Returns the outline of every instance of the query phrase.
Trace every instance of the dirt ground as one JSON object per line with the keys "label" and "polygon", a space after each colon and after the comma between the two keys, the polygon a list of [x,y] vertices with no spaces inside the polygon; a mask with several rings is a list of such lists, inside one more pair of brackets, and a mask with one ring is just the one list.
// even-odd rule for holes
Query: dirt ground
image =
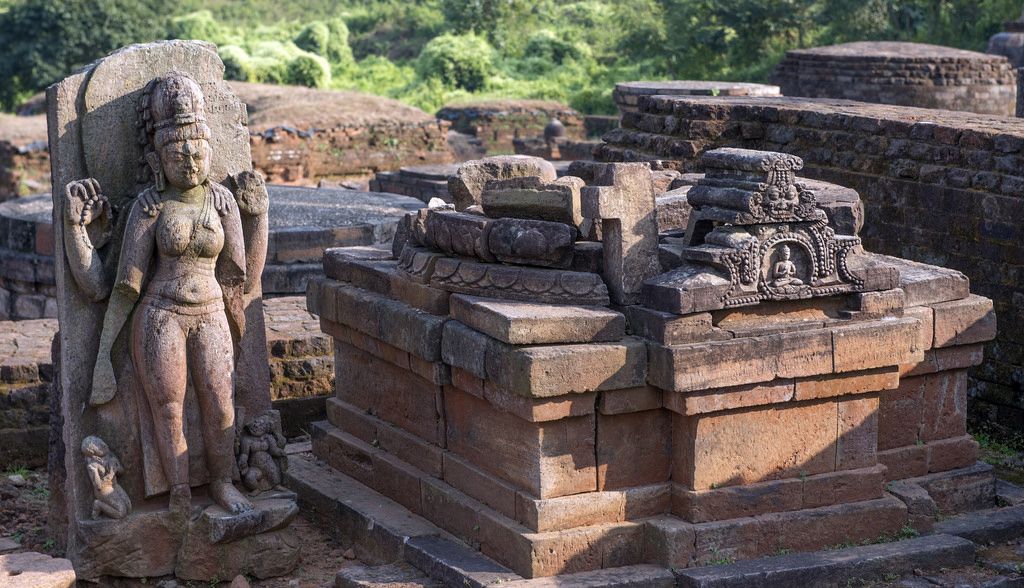
{"label": "dirt ground", "polygon": [[[46,522],[47,502],[49,495],[45,469],[14,468],[0,473],[0,538],[12,539],[22,546],[16,551],[37,551],[58,557],[62,556],[49,533]],[[338,571],[344,567],[358,564],[351,551],[346,552],[301,513],[291,525],[303,537],[302,561],[297,569],[287,576],[265,580],[247,579],[251,588],[321,588],[333,586],[334,578]],[[200,582],[184,582],[163,578],[151,578],[142,580],[119,582],[115,585],[105,584],[111,588],[209,588],[215,586],[230,586],[230,582],[215,584]],[[98,587],[99,584],[79,582],[81,588]],[[26,482],[22,485],[17,485],[11,481],[20,477]]]}

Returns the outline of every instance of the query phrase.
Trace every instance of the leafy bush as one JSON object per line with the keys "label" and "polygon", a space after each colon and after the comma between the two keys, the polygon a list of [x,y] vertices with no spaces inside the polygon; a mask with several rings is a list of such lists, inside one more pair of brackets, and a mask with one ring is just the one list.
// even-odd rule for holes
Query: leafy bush
{"label": "leafy bush", "polygon": [[221,25],[209,10],[202,10],[171,18],[168,25],[167,38],[191,40],[196,39],[217,42],[224,36],[224,31]]}
{"label": "leafy bush", "polygon": [[475,34],[458,35],[444,34],[433,39],[425,46],[418,59],[417,70],[420,76],[426,79],[438,79],[447,86],[463,89],[471,92],[483,89],[488,79],[494,71],[492,56],[493,50],[485,39]]}
{"label": "leafy bush", "polygon": [[323,88],[329,86],[331,79],[331,66],[323,57],[310,53],[306,53],[297,56],[287,63],[287,79],[289,84]]}
{"label": "leafy bush", "polygon": [[577,60],[592,57],[589,47],[584,44],[571,42],[563,39],[549,29],[542,29],[530,35],[527,39],[523,55],[532,59],[541,59],[554,64],[561,64],[568,59]]}
{"label": "leafy bush", "polygon": [[332,19],[328,21],[313,21],[304,26],[294,40],[295,45],[304,50],[317,55],[325,59],[338,71],[345,71],[354,65],[353,53],[348,43],[349,37],[349,31],[343,20],[337,19]]}
{"label": "leafy bush", "polygon": [[161,38],[164,30],[164,22],[154,9],[154,0],[21,0],[11,3],[7,11],[0,14],[0,44],[3,48],[0,64],[0,107],[9,111],[21,100],[74,71],[124,45]]}

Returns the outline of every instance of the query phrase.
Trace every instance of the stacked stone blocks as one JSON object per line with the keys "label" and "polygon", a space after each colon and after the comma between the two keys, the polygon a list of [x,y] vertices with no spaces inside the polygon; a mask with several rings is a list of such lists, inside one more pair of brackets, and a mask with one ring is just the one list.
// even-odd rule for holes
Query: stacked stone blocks
{"label": "stacked stone blocks", "polygon": [[[532,220],[493,216],[492,194],[526,182],[512,178],[488,182],[479,205],[469,204],[460,212],[433,208],[408,217],[406,239],[392,251],[366,248],[330,250],[325,257],[325,278],[309,285],[308,304],[335,341],[336,395],[328,401],[328,421],[314,425],[314,454],[323,461],[445,529],[523,577],[537,577],[645,563],[680,567],[892,536],[911,520],[906,502],[885,490],[886,480],[902,480],[913,489],[938,480],[950,487],[973,475],[977,495],[994,499],[994,480],[986,467],[973,470],[978,448],[964,431],[962,370],[979,362],[978,343],[995,335],[990,302],[970,295],[961,274],[924,265],[878,290],[819,299],[675,313],[663,309],[655,290],[661,269],[619,263],[632,251],[645,249],[643,223],[653,221],[654,193],[632,166],[582,166],[578,228],[591,219],[602,225],[601,285],[585,282],[583,271],[536,267],[547,258],[536,250],[516,264],[494,262],[490,238],[499,220]],[[925,397],[937,403],[910,419],[890,414]],[[930,498],[936,511],[952,512],[966,504],[938,493]],[[872,263],[899,271],[906,261],[868,255]],[[463,238],[445,241],[449,222]],[[904,459],[911,451],[924,460]]]}

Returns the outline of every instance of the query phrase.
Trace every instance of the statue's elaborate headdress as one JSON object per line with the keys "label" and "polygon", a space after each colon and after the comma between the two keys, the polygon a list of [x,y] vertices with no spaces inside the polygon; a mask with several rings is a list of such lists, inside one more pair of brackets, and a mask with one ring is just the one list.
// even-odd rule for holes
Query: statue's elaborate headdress
{"label": "statue's elaborate headdress", "polygon": [[163,188],[159,171],[154,169],[153,158],[157,150],[171,142],[199,139],[210,140],[211,132],[206,122],[205,101],[201,88],[194,80],[185,74],[175,71],[154,79],[145,87],[137,109],[138,142],[143,149],[143,154],[139,164],[140,169],[137,180],[140,185],[148,184],[152,178],[156,181],[158,189]]}

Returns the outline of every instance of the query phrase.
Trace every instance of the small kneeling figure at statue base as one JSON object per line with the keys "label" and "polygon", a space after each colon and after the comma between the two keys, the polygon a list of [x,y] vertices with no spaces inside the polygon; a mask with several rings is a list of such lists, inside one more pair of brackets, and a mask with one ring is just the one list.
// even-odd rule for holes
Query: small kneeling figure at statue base
{"label": "small kneeling figure at statue base", "polygon": [[275,428],[270,415],[261,415],[245,426],[245,430],[241,436],[237,461],[240,475],[245,486],[252,494],[272,489],[281,484],[283,467],[279,462],[285,459],[284,449],[285,441],[283,437]]}
{"label": "small kneeling figure at statue base", "polygon": [[103,440],[95,436],[88,436],[82,441],[81,450],[86,460],[86,466],[94,491],[94,501],[92,506],[91,517],[96,520],[102,515],[112,519],[121,519],[127,516],[132,510],[132,505],[130,499],[124,489],[117,483],[116,476],[123,471],[122,465]]}

